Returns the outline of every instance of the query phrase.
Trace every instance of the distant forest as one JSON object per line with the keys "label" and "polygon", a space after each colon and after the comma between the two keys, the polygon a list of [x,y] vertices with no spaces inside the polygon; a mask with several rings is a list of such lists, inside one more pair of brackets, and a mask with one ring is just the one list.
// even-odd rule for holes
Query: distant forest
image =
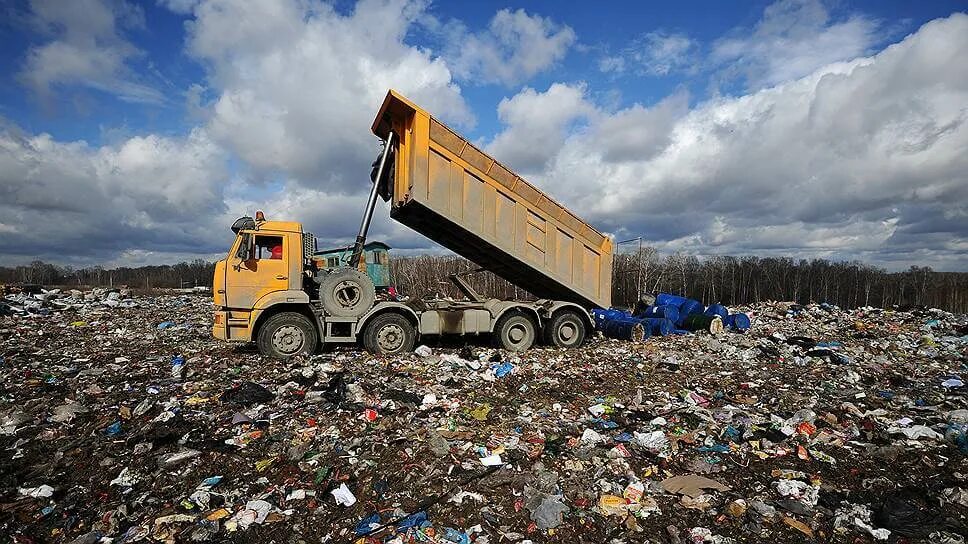
{"label": "distant forest", "polygon": [[[897,305],[924,305],[961,313],[968,312],[968,273],[936,272],[929,267],[913,267],[903,272],[891,272],[858,262],[834,262],[821,259],[797,260],[790,258],[728,257],[699,258],[680,254],[661,257],[651,247],[637,251],[615,254],[613,265],[613,305],[620,307],[633,305],[639,293],[661,291],[687,295],[707,303],[739,304],[769,300],[807,302],[827,302],[847,308],[862,306],[889,307]],[[182,288],[211,285],[215,264],[200,260],[172,265],[114,268],[93,267],[76,269],[36,261],[28,265],[0,268],[0,283],[29,283],[62,287],[123,286],[135,289]],[[391,277],[400,292],[414,296],[440,295],[458,297],[459,293],[447,280],[448,274],[477,268],[471,262],[456,256],[391,256]],[[473,287],[483,295],[504,298],[531,298],[528,293],[488,272],[467,277]]]}
{"label": "distant forest", "polygon": [[[913,267],[906,271],[890,273],[882,269],[857,262],[834,262],[822,259],[796,260],[789,258],[723,257],[698,258],[681,254],[660,257],[652,247],[640,251],[613,255],[612,306],[631,308],[641,293],[667,292],[689,296],[708,304],[716,302],[731,305],[764,301],[826,302],[847,308],[863,306],[886,307],[909,305],[921,305],[940,308],[959,313],[968,312],[968,273],[935,272],[929,267]],[[458,256],[422,256],[391,258],[392,279],[401,291],[408,293],[434,293],[458,297],[460,293],[446,280],[449,274],[476,268],[472,263]],[[481,273],[466,278],[479,293],[500,298],[529,298],[527,293],[490,273]]]}

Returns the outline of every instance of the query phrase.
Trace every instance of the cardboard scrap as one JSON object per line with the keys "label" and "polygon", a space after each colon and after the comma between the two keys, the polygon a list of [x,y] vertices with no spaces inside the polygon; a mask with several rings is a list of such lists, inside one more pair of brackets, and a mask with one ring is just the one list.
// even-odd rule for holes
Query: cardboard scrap
{"label": "cardboard scrap", "polygon": [[808,537],[813,538],[814,534],[813,530],[806,524],[788,516],[783,516],[782,521],[789,526],[794,528],[798,530]]}
{"label": "cardboard scrap", "polygon": [[665,479],[661,482],[663,489],[667,492],[685,495],[695,498],[703,494],[703,489],[711,489],[721,491],[727,491],[732,488],[715,480],[701,476],[697,474],[688,474],[670,477]]}

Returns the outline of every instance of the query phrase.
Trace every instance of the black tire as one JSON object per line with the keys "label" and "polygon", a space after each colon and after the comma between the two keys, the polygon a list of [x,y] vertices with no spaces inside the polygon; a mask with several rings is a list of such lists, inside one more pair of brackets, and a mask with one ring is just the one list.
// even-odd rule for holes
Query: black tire
{"label": "black tire", "polygon": [[371,308],[375,300],[375,288],[371,279],[360,271],[350,268],[342,268],[320,273],[317,277],[319,284],[319,298],[324,308],[328,314],[339,317],[360,317]]}
{"label": "black tire", "polygon": [[373,318],[365,325],[363,335],[364,347],[371,353],[375,355],[395,355],[412,351],[416,340],[416,332],[409,320],[403,316],[395,313],[384,313]]}
{"label": "black tire", "polygon": [[562,348],[573,348],[581,346],[585,339],[586,335],[586,325],[583,319],[576,312],[570,311],[562,311],[554,315],[546,324],[543,329],[544,340],[547,345]]}
{"label": "black tire", "polygon": [[310,355],[316,350],[318,342],[318,334],[315,326],[310,319],[301,314],[293,312],[283,312],[270,317],[262,325],[257,334],[257,345],[260,353],[268,357],[283,359],[298,355]]}
{"label": "black tire", "polygon": [[517,352],[525,351],[533,345],[537,334],[536,327],[533,320],[526,315],[522,313],[512,311],[502,316],[495,325],[494,332],[494,339],[497,345],[505,350]]}

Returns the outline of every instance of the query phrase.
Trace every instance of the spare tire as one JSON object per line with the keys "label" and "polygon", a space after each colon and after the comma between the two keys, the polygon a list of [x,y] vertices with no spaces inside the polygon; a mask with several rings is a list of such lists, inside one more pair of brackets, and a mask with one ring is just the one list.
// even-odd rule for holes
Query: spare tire
{"label": "spare tire", "polygon": [[360,317],[372,307],[375,300],[375,287],[370,277],[357,270],[350,268],[323,269],[315,278],[319,284],[319,298],[326,312],[332,316],[341,317]]}

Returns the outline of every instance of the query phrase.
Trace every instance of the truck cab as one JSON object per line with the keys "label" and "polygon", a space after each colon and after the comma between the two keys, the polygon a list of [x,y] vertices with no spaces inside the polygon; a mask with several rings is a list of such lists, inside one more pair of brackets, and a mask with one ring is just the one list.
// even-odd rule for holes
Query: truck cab
{"label": "truck cab", "polygon": [[298,222],[264,221],[264,216],[257,214],[257,219],[241,218],[233,228],[237,236],[226,258],[216,262],[213,294],[216,308],[213,333],[216,338],[232,341],[254,341],[255,327],[266,310],[283,305],[300,308],[303,314],[309,313],[305,307],[310,301],[310,294],[305,287],[306,271],[303,243],[307,238]]}

